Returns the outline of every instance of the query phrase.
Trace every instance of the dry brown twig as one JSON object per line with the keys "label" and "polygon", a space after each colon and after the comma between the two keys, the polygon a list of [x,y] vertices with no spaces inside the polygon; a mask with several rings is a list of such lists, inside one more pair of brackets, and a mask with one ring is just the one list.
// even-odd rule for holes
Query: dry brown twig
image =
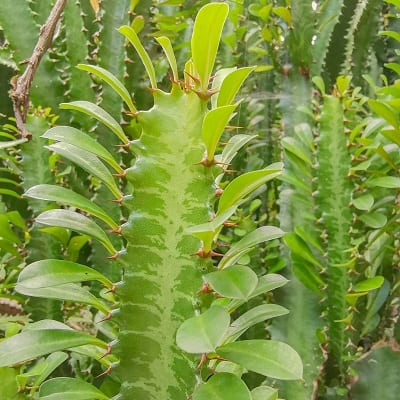
{"label": "dry brown twig", "polygon": [[53,37],[56,27],[66,3],[67,0],[57,0],[51,11],[51,12],[45,23],[41,27],[38,40],[31,56],[29,59],[23,62],[27,64],[27,66],[23,74],[15,79],[14,77],[12,84],[12,88],[9,93],[13,104],[13,108],[16,120],[17,127],[22,137],[28,139],[31,135],[27,130],[25,126],[26,118],[29,107],[29,100],[30,90],[34,76],[40,63],[42,57],[51,46]]}

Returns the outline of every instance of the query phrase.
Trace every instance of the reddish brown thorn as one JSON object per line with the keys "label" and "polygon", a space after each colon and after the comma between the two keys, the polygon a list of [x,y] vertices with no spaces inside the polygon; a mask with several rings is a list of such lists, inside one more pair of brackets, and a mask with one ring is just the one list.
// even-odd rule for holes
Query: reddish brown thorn
{"label": "reddish brown thorn", "polygon": [[137,119],[138,115],[139,115],[139,111],[133,112],[132,112],[129,110],[123,110],[123,113],[126,115],[130,116],[135,119]]}
{"label": "reddish brown thorn", "polygon": [[218,187],[218,188],[215,189],[214,193],[216,197],[220,197],[223,193],[223,189]]}
{"label": "reddish brown thorn", "polygon": [[152,94],[153,94],[158,90],[156,88],[150,87],[146,87],[147,90]]}
{"label": "reddish brown thorn", "polygon": [[208,101],[211,97],[213,95],[219,91],[216,89],[214,90],[203,90],[201,91],[197,90],[193,90],[201,100]]}
{"label": "reddish brown thorn", "polygon": [[120,205],[121,205],[124,199],[124,197],[122,197],[118,199],[112,199],[111,201]]}
{"label": "reddish brown thorn", "polygon": [[357,331],[355,327],[350,324],[351,325],[347,325],[345,328],[345,332],[346,331],[350,330],[354,332]]}
{"label": "reddish brown thorn", "polygon": [[239,126],[235,126],[227,125],[226,124],[225,129],[242,129],[245,127]]}
{"label": "reddish brown thorn", "polygon": [[209,254],[210,257],[223,257],[224,255],[225,254],[218,253],[212,250],[211,250]]}
{"label": "reddish brown thorn", "polygon": [[222,257],[225,255],[216,252],[212,250],[208,252],[205,252],[203,247],[200,247],[196,253],[191,254],[191,256],[197,256],[201,258],[218,257]]}
{"label": "reddish brown thorn", "polygon": [[110,234],[121,234],[122,230],[122,226],[118,226],[117,228],[110,230],[109,231]]}
{"label": "reddish brown thorn", "polygon": [[117,252],[111,256],[105,257],[110,260],[114,260],[118,258],[119,254],[119,252]]}
{"label": "reddish brown thorn", "polygon": [[112,312],[109,312],[104,318],[96,322],[96,323],[100,323],[110,320],[112,316]]}
{"label": "reddish brown thorn", "polygon": [[127,142],[127,143],[114,145],[117,147],[128,148],[132,145],[131,144],[130,142]]}
{"label": "reddish brown thorn", "polygon": [[107,348],[106,352],[98,359],[100,360],[107,356],[111,354],[112,350],[112,346],[109,344],[108,343]]}
{"label": "reddish brown thorn", "polygon": [[114,283],[111,288],[104,293],[106,294],[111,293],[115,293],[116,287],[116,286]]}
{"label": "reddish brown thorn", "polygon": [[200,162],[193,164],[196,165],[202,165],[206,167],[210,167],[216,165],[226,166],[230,165],[229,163],[225,163],[216,161],[214,157],[212,160],[210,160],[206,157],[204,157]]}
{"label": "reddish brown thorn", "polygon": [[212,293],[213,291],[213,290],[208,283],[203,283],[202,287],[201,288],[198,293],[203,294]]}
{"label": "reddish brown thorn", "polygon": [[95,377],[96,379],[106,375],[109,375],[110,374],[112,369],[112,365],[110,365],[104,372]]}
{"label": "reddish brown thorn", "polygon": [[235,170],[230,170],[226,169],[225,168],[224,173],[235,173],[239,171]]}
{"label": "reddish brown thorn", "polygon": [[168,75],[168,77],[171,83],[179,85],[183,84],[181,83],[183,82],[179,80],[175,80],[173,76],[169,70]]}
{"label": "reddish brown thorn", "polygon": [[206,353],[202,353],[200,360],[197,366],[196,365],[196,369],[200,369],[205,362],[207,362],[207,355]]}
{"label": "reddish brown thorn", "polygon": [[222,224],[226,227],[234,227],[238,226],[238,223],[230,221],[226,221]]}
{"label": "reddish brown thorn", "polygon": [[133,60],[128,57],[125,57],[124,60],[124,62],[133,63]]}
{"label": "reddish brown thorn", "polygon": [[183,72],[190,77],[194,82],[199,83],[200,83],[200,79],[193,76],[189,73],[186,71]]}
{"label": "reddish brown thorn", "polygon": [[208,357],[206,358],[209,360],[225,361],[229,361],[228,360],[217,355],[216,356]]}
{"label": "reddish brown thorn", "polygon": [[197,256],[201,258],[207,258],[209,253],[207,253],[205,252],[203,247],[200,247],[197,251],[196,253],[192,253],[191,256]]}
{"label": "reddish brown thorn", "polygon": [[124,178],[127,174],[126,170],[124,170],[120,173],[116,173],[112,174],[113,176],[118,177]]}

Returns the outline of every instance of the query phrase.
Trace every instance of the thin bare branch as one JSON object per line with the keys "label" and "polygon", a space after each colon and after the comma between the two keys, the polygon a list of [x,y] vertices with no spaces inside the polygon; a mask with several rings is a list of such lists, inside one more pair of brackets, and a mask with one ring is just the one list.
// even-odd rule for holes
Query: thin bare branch
{"label": "thin bare branch", "polygon": [[57,0],[47,20],[40,30],[38,41],[30,58],[24,62],[27,66],[23,74],[15,79],[12,80],[12,88],[10,91],[10,96],[12,100],[17,127],[23,137],[28,138],[31,136],[25,126],[26,118],[29,107],[29,100],[30,90],[34,76],[40,63],[42,56],[44,55],[51,45],[56,27],[66,3],[67,0]]}

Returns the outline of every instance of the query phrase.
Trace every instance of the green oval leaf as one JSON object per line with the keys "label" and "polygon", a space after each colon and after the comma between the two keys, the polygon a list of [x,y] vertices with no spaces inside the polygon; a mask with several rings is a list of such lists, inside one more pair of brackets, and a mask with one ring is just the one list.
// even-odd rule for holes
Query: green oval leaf
{"label": "green oval leaf", "polygon": [[40,184],[28,189],[23,195],[27,197],[38,199],[58,202],[62,204],[71,206],[79,209],[97,217],[109,225],[112,229],[116,229],[119,226],[106,213],[103,209],[98,206],[93,202],[69,189],[60,186],[44,184]]}
{"label": "green oval leaf", "polygon": [[261,243],[282,237],[284,233],[281,229],[273,226],[265,226],[256,229],[245,236],[238,242],[233,245],[227,253],[223,257],[218,265],[218,269],[222,270],[236,263],[244,254],[248,252],[257,245]]}
{"label": "green oval leaf", "polygon": [[371,179],[367,181],[367,185],[371,187],[371,186],[389,188],[393,188],[395,189],[400,188],[400,179],[399,177],[389,176],[385,176],[387,177],[382,177]]}
{"label": "green oval leaf", "polygon": [[282,173],[282,163],[276,163],[264,169],[255,171],[248,172],[239,176],[229,183],[227,187],[224,190],[222,195],[219,200],[217,214],[221,214],[230,207],[241,202],[245,197],[262,185],[278,176]]}
{"label": "green oval leaf", "polygon": [[107,127],[124,143],[129,143],[129,139],[128,139],[119,123],[107,112],[99,106],[93,103],[86,101],[75,101],[73,102],[65,103],[61,103],[60,106],[61,109],[69,109],[81,112],[95,119],[100,122]]}
{"label": "green oval leaf", "polygon": [[224,358],[237,363],[247,369],[272,378],[286,380],[294,380],[302,378],[303,369],[300,357],[294,349],[285,343],[272,340],[248,340],[225,344],[217,349],[217,354]]}
{"label": "green oval leaf", "polygon": [[89,334],[73,330],[59,329],[41,329],[35,330],[24,331],[0,342],[0,367],[9,366],[23,362],[55,352],[83,345],[91,344],[106,349],[108,345],[101,340]]}
{"label": "green oval leaf", "polygon": [[228,105],[211,110],[206,114],[203,121],[202,130],[202,137],[206,146],[207,154],[207,160],[212,161],[214,157],[217,146],[222,134],[232,115],[232,114],[236,107],[236,105]]}
{"label": "green oval leaf", "polygon": [[225,297],[232,298],[247,299],[249,295],[253,292],[258,283],[257,275],[251,269],[247,267],[237,265],[223,270],[212,272],[203,276],[204,281],[208,283],[217,293]]}
{"label": "green oval leaf", "polygon": [[108,288],[112,288],[113,284],[108,278],[94,269],[81,264],[78,264],[70,261],[53,259],[47,259],[34,262],[26,266],[19,275],[17,283],[27,288],[38,288],[61,285],[61,284],[82,282],[92,280],[96,280],[102,283]]}
{"label": "green oval leaf", "polygon": [[40,386],[39,393],[39,399],[42,400],[110,400],[107,396],[93,385],[80,379],[65,377],[57,377],[59,378],[54,378],[47,381]]}
{"label": "green oval leaf", "polygon": [[251,391],[252,400],[278,400],[278,390],[267,386],[260,386],[258,387],[257,387]]}
{"label": "green oval leaf", "polygon": [[209,380],[198,387],[193,394],[192,400],[252,400],[250,392],[244,382],[240,378],[233,374],[229,373],[218,373],[209,379]]}
{"label": "green oval leaf", "polygon": [[369,193],[365,194],[352,200],[353,206],[359,210],[365,211],[369,211],[372,207],[374,203],[374,197]]}
{"label": "green oval leaf", "polygon": [[179,328],[177,332],[176,339],[177,345],[183,350],[189,353],[193,353],[197,354],[214,352],[216,348],[220,343],[224,336],[229,326],[230,320],[230,315],[224,308],[217,306],[212,306],[212,307],[199,316],[196,316],[185,321]]}
{"label": "green oval leaf", "polygon": [[124,196],[123,195],[116,184],[114,179],[110,172],[96,156],[89,152],[73,145],[63,142],[59,142],[45,147],[54,152],[63,156],[76,164],[88,172],[101,180],[118,199]]}
{"label": "green oval leaf", "polygon": [[[257,285],[255,289],[250,296],[250,299],[275,289],[283,286],[289,282],[286,278],[278,274],[267,274],[260,277]],[[243,300],[233,299],[227,302],[226,301],[227,299],[216,299],[213,304],[220,305],[218,302],[225,301],[222,306],[228,310],[229,312],[233,312],[235,310],[240,306],[246,302]]]}
{"label": "green oval leaf", "polygon": [[372,228],[377,229],[381,228],[386,225],[387,221],[387,219],[386,215],[379,213],[367,213],[369,214],[364,214],[358,217],[361,221],[362,221],[368,226]]}
{"label": "green oval leaf", "polygon": [[206,91],[208,87],[211,74],[213,69],[216,56],[224,24],[229,12],[229,8],[227,4],[223,3],[211,3],[202,7],[198,13],[195,20],[191,42],[191,46],[193,63],[199,75],[200,83],[200,90]]}
{"label": "green oval leaf", "polygon": [[132,99],[128,91],[121,81],[118,80],[112,73],[105,69],[99,66],[94,65],[82,64],[78,64],[77,67],[78,69],[83,70],[95,75],[104,81],[112,87],[112,88],[121,98],[127,105],[132,113],[137,112],[136,108],[133,103]]}
{"label": "green oval leaf", "polygon": [[251,309],[243,314],[241,316],[231,323],[230,327],[227,333],[227,342],[233,342],[239,337],[248,329],[256,324],[272,318],[288,314],[289,310],[279,305],[275,304],[263,304]]}
{"label": "green oval leaf", "polygon": [[45,225],[63,227],[81,233],[88,235],[96,239],[103,244],[103,245],[111,254],[115,254],[117,252],[113,245],[104,232],[96,223],[83,215],[69,210],[59,209],[54,209],[42,213],[36,218],[36,222]]}
{"label": "green oval leaf", "polygon": [[102,159],[106,162],[117,172],[122,172],[123,170],[110,153],[101,145],[94,139],[88,135],[81,131],[72,127],[66,126],[57,126],[50,129],[44,133],[41,137],[50,139],[70,144],[92,153]]}
{"label": "green oval leaf", "polygon": [[359,282],[352,287],[352,291],[357,292],[366,292],[380,288],[383,285],[384,281],[384,277],[382,276],[375,276],[375,277],[364,280],[360,282]]}
{"label": "green oval leaf", "polygon": [[97,299],[97,297],[92,294],[87,290],[78,285],[71,283],[61,284],[61,285],[46,287],[34,288],[30,287],[26,287],[21,284],[17,284],[15,287],[15,291],[26,296],[44,298],[76,302],[91,305],[106,314],[110,313],[110,308]]}

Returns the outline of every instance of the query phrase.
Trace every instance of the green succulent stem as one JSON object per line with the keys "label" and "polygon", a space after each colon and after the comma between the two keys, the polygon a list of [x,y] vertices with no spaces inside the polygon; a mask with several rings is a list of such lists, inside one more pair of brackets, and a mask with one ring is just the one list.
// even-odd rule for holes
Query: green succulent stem
{"label": "green succulent stem", "polygon": [[351,163],[350,156],[346,146],[347,140],[344,130],[343,119],[343,108],[340,98],[333,96],[325,96],[320,123],[320,135],[318,145],[318,160],[319,166],[318,171],[319,205],[325,240],[326,260],[325,276],[326,288],[325,292],[326,298],[326,317],[328,325],[327,330],[329,353],[325,368],[331,376],[343,376],[345,365],[343,358],[348,342],[348,335],[346,331],[350,326],[351,322],[346,319],[349,315],[345,295],[348,291],[350,282],[348,272],[343,266],[349,261],[350,236],[349,234],[352,217],[349,207],[351,196],[351,186],[348,176]]}
{"label": "green succulent stem", "polygon": [[175,85],[170,95],[158,90],[154,92],[154,106],[151,110],[139,113],[138,120],[144,129],[141,136],[142,154],[133,167],[127,170],[127,180],[132,184],[135,209],[121,231],[128,244],[123,258],[124,268],[124,285],[117,290],[121,303],[118,319],[124,328],[120,330],[117,352],[121,360],[117,371],[123,383],[121,389],[122,399],[186,399],[195,386],[195,364],[194,359],[177,348],[175,341],[175,331],[184,320],[193,316],[198,307],[195,295],[202,286],[201,274],[211,263],[193,255],[200,248],[200,241],[185,232],[187,228],[209,219],[209,201],[212,194],[212,180],[208,177],[207,168],[196,163],[202,159],[205,148],[201,138],[202,121],[207,110],[205,102],[192,92],[187,92]]}

